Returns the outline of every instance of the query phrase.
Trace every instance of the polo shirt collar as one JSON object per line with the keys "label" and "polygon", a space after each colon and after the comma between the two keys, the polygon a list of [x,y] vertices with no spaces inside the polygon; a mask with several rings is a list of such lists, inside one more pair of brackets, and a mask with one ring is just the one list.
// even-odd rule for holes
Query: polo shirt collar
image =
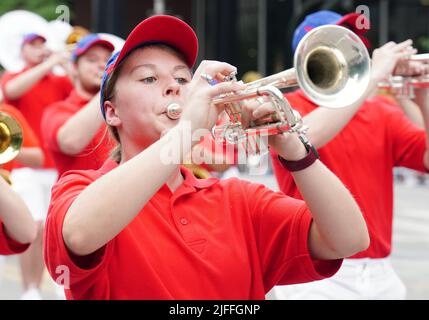
{"label": "polo shirt collar", "polygon": [[68,102],[72,103],[74,105],[81,106],[86,105],[89,101],[89,100],[82,97],[78,94],[76,90],[72,90],[68,98],[67,97]]}
{"label": "polo shirt collar", "polygon": [[[191,170],[188,169],[181,165],[180,169],[181,173],[184,178],[183,184],[189,187],[192,187],[196,189],[204,189],[209,188],[220,181],[218,178],[198,179],[195,177]],[[112,170],[119,166],[116,162],[111,159],[107,159],[99,171],[102,175]]]}
{"label": "polo shirt collar", "polygon": [[191,170],[188,169],[183,166],[180,167],[180,168],[182,175],[184,178],[184,184],[194,187],[197,189],[205,189],[210,187],[217,183],[219,180],[218,178],[198,179],[195,177]]}

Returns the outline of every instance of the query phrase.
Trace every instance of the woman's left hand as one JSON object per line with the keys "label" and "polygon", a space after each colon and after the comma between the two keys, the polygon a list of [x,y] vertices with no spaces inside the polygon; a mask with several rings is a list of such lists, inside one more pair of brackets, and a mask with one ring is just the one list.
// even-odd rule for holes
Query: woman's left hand
{"label": "woman's left hand", "polygon": [[[234,81],[223,82],[223,78],[236,71],[235,67],[229,64],[223,62],[206,60],[201,62],[195,73],[193,78],[186,89],[184,109],[180,121],[181,123],[190,121],[192,133],[199,129],[211,129],[215,124],[220,112],[222,111],[222,107],[213,104],[212,101],[219,95],[243,90],[246,87],[241,83]],[[209,83],[209,78],[212,78],[212,83]]]}
{"label": "woman's left hand", "polygon": [[[307,152],[303,144],[298,137],[298,134],[294,133],[285,132],[277,135],[270,135],[268,138],[269,145],[284,159],[294,161],[302,159],[306,156]],[[253,101],[244,103],[242,107],[243,111],[244,127],[248,127],[247,123],[252,122],[257,125],[262,125],[273,122],[278,118],[276,109],[271,102],[256,102]]]}

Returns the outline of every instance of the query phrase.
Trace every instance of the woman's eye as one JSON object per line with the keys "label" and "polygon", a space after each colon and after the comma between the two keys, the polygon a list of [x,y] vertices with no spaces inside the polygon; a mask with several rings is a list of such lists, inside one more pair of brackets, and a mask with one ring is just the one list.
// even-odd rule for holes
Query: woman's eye
{"label": "woman's eye", "polygon": [[188,83],[189,81],[185,78],[176,78],[176,80],[179,84],[183,85]]}
{"label": "woman's eye", "polygon": [[156,78],[154,77],[147,77],[141,80],[140,81],[146,84],[150,84],[155,82],[156,80]]}

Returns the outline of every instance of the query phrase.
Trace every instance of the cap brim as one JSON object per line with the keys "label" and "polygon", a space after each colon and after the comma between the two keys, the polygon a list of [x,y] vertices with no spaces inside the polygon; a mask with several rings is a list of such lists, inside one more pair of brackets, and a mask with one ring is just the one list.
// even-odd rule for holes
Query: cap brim
{"label": "cap brim", "polygon": [[195,65],[198,51],[198,41],[195,33],[191,27],[183,21],[172,16],[162,15],[153,16],[142,21],[129,35],[115,63],[114,68],[135,48],[146,43],[164,43],[175,48],[183,54],[186,60],[187,65],[191,68]]}
{"label": "cap brim", "polygon": [[47,40],[44,36],[40,35],[34,35],[24,39],[23,43],[29,43],[34,41],[38,39],[40,39],[44,41],[45,43]]}
{"label": "cap brim", "polygon": [[111,51],[114,51],[115,49],[114,45],[110,42],[106,40],[102,39],[98,39],[94,41],[93,41],[86,46],[83,50],[79,51],[78,57],[84,54],[91,48],[98,45],[98,46],[102,46],[106,48]]}

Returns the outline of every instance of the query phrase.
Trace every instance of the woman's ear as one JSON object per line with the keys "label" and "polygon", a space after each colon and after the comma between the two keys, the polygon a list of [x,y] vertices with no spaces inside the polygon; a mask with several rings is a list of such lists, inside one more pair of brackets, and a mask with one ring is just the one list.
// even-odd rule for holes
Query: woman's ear
{"label": "woman's ear", "polygon": [[106,123],[110,126],[117,127],[121,124],[121,120],[118,115],[114,103],[110,101],[105,101],[104,103],[104,107],[106,119]]}

